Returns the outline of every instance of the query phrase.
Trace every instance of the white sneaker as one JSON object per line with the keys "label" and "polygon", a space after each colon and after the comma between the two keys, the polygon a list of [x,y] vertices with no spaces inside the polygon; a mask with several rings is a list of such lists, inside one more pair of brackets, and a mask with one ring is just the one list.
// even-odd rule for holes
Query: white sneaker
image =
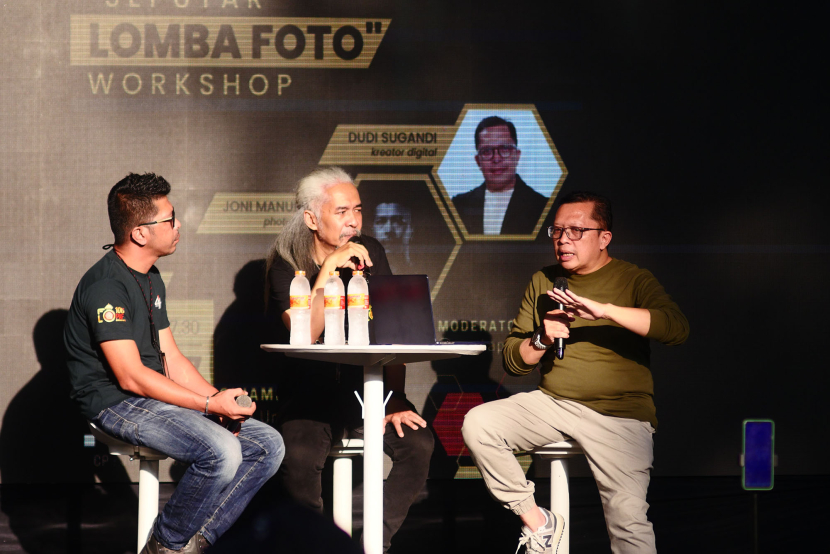
{"label": "white sneaker", "polygon": [[565,524],[564,519],[561,515],[552,513],[543,507],[538,508],[546,515],[547,523],[532,533],[528,527],[523,526],[522,533],[516,553],[518,553],[523,545],[527,554],[533,553],[544,554],[556,554],[563,534]]}

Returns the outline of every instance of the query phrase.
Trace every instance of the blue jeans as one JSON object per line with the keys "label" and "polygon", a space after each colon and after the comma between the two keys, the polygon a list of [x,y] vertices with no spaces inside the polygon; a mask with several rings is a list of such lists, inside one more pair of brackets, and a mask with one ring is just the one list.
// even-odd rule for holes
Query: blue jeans
{"label": "blue jeans", "polygon": [[244,422],[238,437],[199,412],[147,398],[133,397],[101,411],[93,422],[112,436],[132,444],[145,446],[161,451],[173,459],[190,465],[154,525],[153,534],[163,546],[176,550],[183,548],[192,536],[199,532],[212,544],[233,524],[261,486],[277,472],[284,455],[284,446],[281,435],[270,426],[253,419]]}

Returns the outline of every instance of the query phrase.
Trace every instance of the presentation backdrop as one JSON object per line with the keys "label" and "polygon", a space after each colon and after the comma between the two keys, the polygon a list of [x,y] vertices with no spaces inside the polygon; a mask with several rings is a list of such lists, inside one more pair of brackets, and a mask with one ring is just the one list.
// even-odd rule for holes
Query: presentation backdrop
{"label": "presentation backdrop", "polygon": [[[0,99],[0,310],[0,477],[3,483],[124,478],[100,446],[84,445],[85,423],[69,400],[62,354],[62,325],[75,285],[110,240],[105,194],[127,173],[153,171],[168,179],[183,234],[177,252],[157,264],[167,285],[171,326],[180,347],[217,386],[245,386],[258,403],[258,419],[274,422],[281,373],[291,362],[257,348],[271,341],[263,315],[263,264],[267,250],[294,209],[292,190],[300,178],[319,166],[341,166],[355,178],[364,204],[363,230],[385,244],[393,271],[429,275],[438,339],[485,341],[489,350],[477,358],[411,365],[406,392],[437,432],[432,478],[475,478],[477,474],[458,433],[465,412],[480,403],[536,388],[540,376],[507,377],[500,366],[503,343],[532,273],[556,261],[545,228],[552,220],[557,197],[578,189],[609,195],[616,209],[610,254],[650,270],[686,312],[692,335],[684,346],[651,348],[657,416],[655,476],[737,475],[743,418],[774,418],[780,474],[826,474],[830,435],[820,416],[828,380],[823,351],[827,328],[829,266],[826,107],[816,76],[824,49],[816,18],[807,13],[774,13],[753,4],[732,1],[714,7],[577,2],[307,2],[280,0],[31,0],[2,4]],[[474,130],[482,118],[500,116],[517,127],[517,149],[517,167],[528,198],[517,221],[487,229],[466,201],[485,181],[476,158]]]}

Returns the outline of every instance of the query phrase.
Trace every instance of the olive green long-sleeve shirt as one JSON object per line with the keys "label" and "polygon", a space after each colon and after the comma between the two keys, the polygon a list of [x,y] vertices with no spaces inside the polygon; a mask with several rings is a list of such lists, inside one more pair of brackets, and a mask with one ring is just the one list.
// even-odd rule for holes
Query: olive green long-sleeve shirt
{"label": "olive green long-sleeve shirt", "polygon": [[652,318],[647,336],[642,337],[613,322],[605,320],[589,321],[579,318],[572,322],[564,359],[556,360],[552,350],[547,351],[540,362],[542,379],[539,389],[556,398],[576,401],[604,415],[648,421],[657,428],[656,410],[653,400],[653,381],[650,369],[650,338],[669,345],[680,344],[687,339],[690,325],[680,309],[650,272],[624,261],[613,259],[607,264],[589,275],[571,275],[558,265],[545,267],[534,275],[525,292],[519,313],[513,321],[513,327],[505,342],[503,361],[505,370],[516,375],[529,374],[536,366],[525,364],[518,349],[524,339],[531,337],[547,312],[557,308],[557,304],[547,296],[546,291],[551,290],[556,277],[567,276],[570,289],[576,294],[602,303],[648,309]]}

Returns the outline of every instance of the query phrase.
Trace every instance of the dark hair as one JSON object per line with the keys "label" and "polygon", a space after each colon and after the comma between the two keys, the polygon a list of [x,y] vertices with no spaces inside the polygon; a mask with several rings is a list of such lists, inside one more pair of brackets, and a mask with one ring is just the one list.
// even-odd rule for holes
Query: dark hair
{"label": "dark hair", "polygon": [[612,208],[610,201],[607,197],[592,192],[576,191],[568,194],[559,201],[559,206],[575,203],[593,203],[593,208],[591,216],[604,230],[611,231],[613,222]]}
{"label": "dark hair", "polygon": [[515,126],[513,123],[497,116],[490,116],[481,121],[476,128],[474,137],[476,150],[479,150],[480,138],[480,133],[487,128],[501,126],[507,126],[511,137],[516,145],[518,145],[517,134]]}
{"label": "dark hair", "polygon": [[108,195],[107,203],[110,226],[114,236],[114,243],[118,245],[127,241],[131,230],[142,223],[150,221],[155,215],[157,211],[154,200],[168,195],[171,189],[170,185],[163,177],[150,173],[140,174],[131,173],[113,186]]}

